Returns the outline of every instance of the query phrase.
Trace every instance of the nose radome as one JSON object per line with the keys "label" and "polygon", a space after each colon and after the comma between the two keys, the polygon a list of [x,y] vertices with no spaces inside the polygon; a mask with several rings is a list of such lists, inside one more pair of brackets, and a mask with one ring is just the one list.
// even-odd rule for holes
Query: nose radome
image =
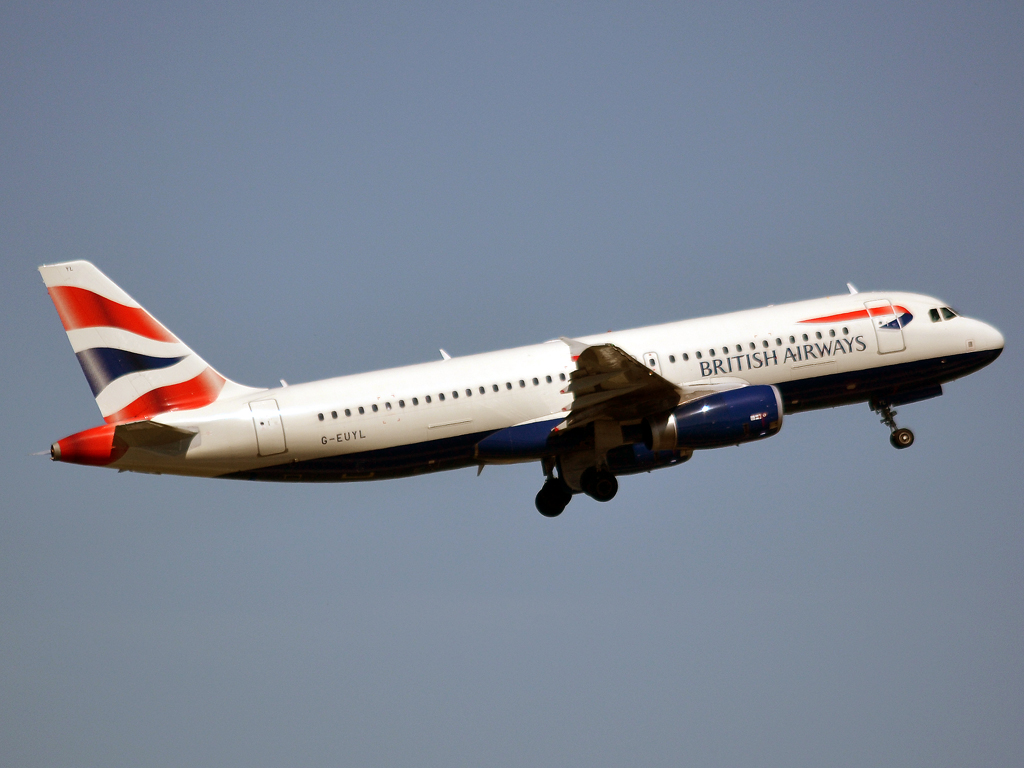
{"label": "nose radome", "polygon": [[978,340],[980,349],[997,350],[1002,350],[1004,346],[1004,337],[995,327],[979,321],[979,327]]}

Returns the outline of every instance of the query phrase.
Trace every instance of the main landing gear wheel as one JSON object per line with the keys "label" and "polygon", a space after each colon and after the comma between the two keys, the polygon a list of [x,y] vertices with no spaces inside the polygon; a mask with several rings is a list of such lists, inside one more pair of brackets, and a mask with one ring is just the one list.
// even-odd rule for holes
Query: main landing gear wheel
{"label": "main landing gear wheel", "polygon": [[618,482],[614,475],[606,470],[601,470],[591,467],[584,471],[580,479],[580,483],[583,490],[587,495],[600,502],[610,501],[616,495],[618,488]]}
{"label": "main landing gear wheel", "polygon": [[898,449],[903,449],[912,445],[914,441],[914,434],[909,428],[899,428],[892,432],[890,439],[891,444]]}
{"label": "main landing gear wheel", "polygon": [[538,510],[543,516],[551,518],[559,516],[571,499],[573,493],[561,479],[549,478],[536,496],[535,503]]}

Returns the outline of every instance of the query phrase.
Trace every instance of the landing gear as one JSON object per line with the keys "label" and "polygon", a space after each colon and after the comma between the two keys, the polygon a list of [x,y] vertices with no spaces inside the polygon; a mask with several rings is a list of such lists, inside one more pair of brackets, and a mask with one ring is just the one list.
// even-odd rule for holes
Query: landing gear
{"label": "landing gear", "polygon": [[914,440],[914,434],[909,428],[900,428],[891,433],[890,442],[895,448],[900,449],[906,448],[913,444]]}
{"label": "landing gear", "polygon": [[560,515],[572,497],[572,492],[562,479],[550,477],[536,496],[535,503],[538,510],[543,516],[552,518]]}
{"label": "landing gear", "polygon": [[596,500],[602,502],[610,501],[616,495],[618,488],[618,482],[614,475],[606,470],[598,470],[595,466],[584,471],[580,478],[580,484],[584,492]]}
{"label": "landing gear", "polygon": [[871,401],[870,408],[882,416],[881,422],[891,430],[890,441],[891,445],[898,449],[903,449],[912,445],[914,441],[914,433],[908,428],[899,428],[895,422],[896,411],[892,410],[888,402],[882,401]]}
{"label": "landing gear", "polygon": [[546,517],[556,517],[562,513],[574,494],[581,490],[596,501],[605,502],[610,501],[618,492],[618,481],[610,471],[582,461],[566,466],[565,457],[542,459],[542,468],[547,479],[536,496],[535,502],[537,510]]}

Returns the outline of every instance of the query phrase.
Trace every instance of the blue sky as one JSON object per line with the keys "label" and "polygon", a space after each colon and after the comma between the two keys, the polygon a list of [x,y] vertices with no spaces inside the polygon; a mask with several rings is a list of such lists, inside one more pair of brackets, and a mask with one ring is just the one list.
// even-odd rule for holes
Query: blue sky
{"label": "blue sky", "polygon": [[[0,515],[0,750],[9,765],[622,765],[1009,765],[1023,752],[1024,629],[1020,312],[1024,221],[1024,14],[1016,5],[670,5],[179,5],[17,3],[0,9],[0,311],[8,408]],[[455,355],[843,292],[846,284],[931,293],[1003,330],[1008,346],[995,365],[947,387],[945,397],[899,409],[918,442],[898,454],[866,405],[793,416],[771,441],[699,454],[684,466],[624,480],[613,503],[577,500],[554,522],[533,510],[539,466],[494,467],[391,482],[310,487],[141,476],[50,463],[30,454],[100,418],[35,266],[80,257],[95,263],[225,375],[252,386],[303,381]]]}

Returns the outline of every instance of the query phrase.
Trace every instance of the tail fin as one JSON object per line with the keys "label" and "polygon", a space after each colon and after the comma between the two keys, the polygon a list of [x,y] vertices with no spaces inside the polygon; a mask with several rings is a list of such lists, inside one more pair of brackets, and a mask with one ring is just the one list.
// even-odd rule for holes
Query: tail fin
{"label": "tail fin", "polygon": [[145,419],[171,410],[190,410],[208,405],[222,396],[246,390],[218,373],[92,264],[85,260],[41,266],[40,272],[104,419],[108,424]]}

